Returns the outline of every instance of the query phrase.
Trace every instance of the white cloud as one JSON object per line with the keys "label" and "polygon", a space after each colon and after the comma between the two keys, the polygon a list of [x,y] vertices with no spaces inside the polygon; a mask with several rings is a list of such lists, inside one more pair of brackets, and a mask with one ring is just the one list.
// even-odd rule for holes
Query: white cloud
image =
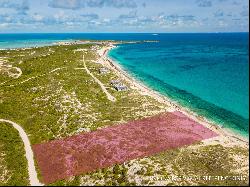
{"label": "white cloud", "polygon": [[136,2],[133,0],[51,0],[49,4],[49,6],[53,8],[72,9],[79,9],[87,7],[96,7],[101,8],[105,7],[124,8],[136,8],[137,6]]}
{"label": "white cloud", "polygon": [[29,5],[29,1],[27,0],[15,0],[17,1],[9,0],[0,0],[0,8],[8,9],[12,9],[16,10],[19,14],[26,14],[29,9],[30,9]]}

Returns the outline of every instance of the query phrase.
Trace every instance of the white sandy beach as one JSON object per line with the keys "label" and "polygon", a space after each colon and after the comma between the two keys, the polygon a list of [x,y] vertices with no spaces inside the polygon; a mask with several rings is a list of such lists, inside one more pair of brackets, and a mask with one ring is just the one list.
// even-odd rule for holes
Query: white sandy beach
{"label": "white sandy beach", "polygon": [[[186,108],[180,106],[175,102],[155,91],[149,88],[137,80],[136,80],[132,77],[125,71],[116,63],[107,56],[109,50],[110,50],[116,47],[112,45],[108,47],[105,47],[97,51],[97,53],[100,57],[99,61],[105,66],[108,68],[113,70],[118,77],[119,77],[129,84],[130,88],[138,90],[142,95],[147,95],[155,99],[159,102],[165,104],[169,111],[179,111],[183,113],[189,117],[190,118],[196,121],[215,132],[219,135],[219,138],[215,138],[214,140],[218,141],[226,146],[227,144],[234,145],[239,145],[243,147],[249,147],[249,140],[245,137],[239,136],[241,135],[236,134],[228,129],[223,128],[218,125],[213,123],[214,122],[208,121],[205,117],[201,116],[200,116]],[[212,144],[214,143],[210,140],[205,140],[204,143],[207,143]]]}

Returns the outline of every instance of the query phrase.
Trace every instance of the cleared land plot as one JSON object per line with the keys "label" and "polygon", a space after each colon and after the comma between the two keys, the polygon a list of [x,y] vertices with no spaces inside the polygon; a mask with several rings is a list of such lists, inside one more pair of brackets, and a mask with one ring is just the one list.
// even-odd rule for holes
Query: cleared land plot
{"label": "cleared land plot", "polygon": [[42,174],[43,181],[47,184],[55,181],[84,173],[91,172],[101,168],[105,168],[118,163],[123,163],[130,160],[156,154],[166,150],[192,144],[202,140],[217,136],[217,134],[185,116],[179,112],[175,112],[171,113],[164,113],[156,116],[134,121],[124,124],[117,125],[95,131],[96,132],[85,133],[64,139],[51,141],[47,143],[33,145],[33,147],[38,164]]}

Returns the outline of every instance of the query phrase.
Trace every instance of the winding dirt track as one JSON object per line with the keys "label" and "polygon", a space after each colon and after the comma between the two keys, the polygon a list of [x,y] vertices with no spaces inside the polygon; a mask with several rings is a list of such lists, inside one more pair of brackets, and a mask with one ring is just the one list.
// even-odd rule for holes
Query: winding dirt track
{"label": "winding dirt track", "polygon": [[102,90],[106,95],[108,99],[109,100],[113,102],[117,101],[116,100],[116,98],[111,95],[107,90],[101,81],[94,76],[89,70],[86,65],[84,58],[84,54],[83,57],[83,59],[84,67],[86,71],[95,81],[95,82],[99,84]]}
{"label": "winding dirt track", "polygon": [[[43,74],[31,77],[18,83],[10,85],[7,85],[7,87],[14,87],[22,84],[34,79],[46,76],[47,75],[58,71],[62,69],[66,69],[66,67],[60,67],[62,68],[57,68],[50,71],[46,73],[43,73]],[[8,81],[4,81],[6,82],[0,83],[0,87],[2,85],[6,85],[4,84]]]}
{"label": "winding dirt track", "polygon": [[3,122],[11,124],[19,133],[20,136],[24,144],[25,150],[25,155],[28,162],[28,169],[30,185],[33,186],[42,186],[44,185],[40,183],[37,177],[37,173],[35,167],[34,157],[30,142],[27,135],[20,125],[19,125],[14,122],[8,120],[2,119],[0,119],[0,122]]}

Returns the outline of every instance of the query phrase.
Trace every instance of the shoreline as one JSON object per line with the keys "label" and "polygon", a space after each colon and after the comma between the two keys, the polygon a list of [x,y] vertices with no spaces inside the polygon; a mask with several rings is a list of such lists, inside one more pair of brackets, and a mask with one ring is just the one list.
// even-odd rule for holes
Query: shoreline
{"label": "shoreline", "polygon": [[[47,43],[39,45],[24,46],[16,47],[0,48],[0,51],[11,50],[15,51],[15,50],[19,51],[17,50],[29,50],[45,47],[51,47],[59,45],[59,46],[62,45],[68,45],[66,44],[71,42],[70,46],[71,45],[76,44],[78,43],[73,43],[81,40],[56,40],[54,41]],[[75,42],[72,42],[73,41]]]}
{"label": "shoreline", "polygon": [[[168,107],[169,111],[177,111],[181,112],[190,118],[204,126],[214,131],[220,136],[231,138],[235,140],[239,141],[249,147],[249,141],[248,137],[245,137],[227,128],[222,127],[214,122],[207,119],[205,116],[199,115],[186,107],[180,106],[177,102],[172,100],[166,96],[150,88],[143,83],[132,76],[126,71],[114,60],[108,57],[108,52],[113,49],[117,47],[116,44],[124,44],[120,42],[116,42],[108,41],[101,49],[96,51],[96,53],[100,59],[102,64],[113,70],[115,74],[122,78],[125,82],[129,84],[129,87],[138,91],[143,95],[147,95],[153,98],[160,103],[164,104]],[[48,46],[35,46],[37,47],[24,48],[26,47],[21,48],[3,49],[4,50],[20,50],[33,49],[43,47],[50,47]],[[61,44],[57,42],[49,46],[56,46]],[[73,43],[69,45],[74,45],[77,43]],[[60,42],[65,42],[64,40]],[[123,42],[126,43],[128,42]]]}
{"label": "shoreline", "polygon": [[166,96],[161,94],[158,92],[150,88],[144,84],[140,81],[136,79],[132,76],[126,71],[114,60],[109,57],[108,56],[108,52],[113,49],[117,47],[112,43],[111,42],[111,47],[107,47],[107,46],[103,48],[98,52],[97,52],[100,56],[102,63],[112,69],[115,73],[116,74],[129,84],[129,88],[130,87],[137,90],[143,95],[147,95],[153,98],[159,102],[169,107],[171,112],[172,111],[177,111],[181,112],[187,116],[191,119],[212,130],[218,134],[220,136],[226,137],[239,141],[247,146],[249,146],[249,142],[248,138],[236,133],[229,129],[221,127],[221,126],[209,120],[204,116],[199,115],[196,113],[185,107],[181,106],[175,101],[172,100]]}
{"label": "shoreline", "polygon": [[[198,117],[202,122],[193,119],[178,107],[178,99],[170,99],[175,95],[165,93],[152,86],[124,66],[120,58],[112,55],[116,50],[115,46],[122,47],[121,43],[110,41],[102,44],[95,44],[66,46],[40,47],[36,49],[24,51],[6,51],[0,53],[7,68],[12,66],[20,68],[23,73],[17,80],[3,74],[2,79],[4,83],[0,87],[5,96],[2,100],[2,105],[5,109],[1,115],[3,119],[15,121],[27,129],[34,156],[35,169],[38,173],[38,182],[42,184],[47,174],[51,178],[54,172],[59,177],[58,169],[65,165],[62,175],[66,173],[70,175],[66,178],[56,179],[52,184],[66,185],[70,183],[77,185],[107,185],[111,184],[122,185],[147,185],[151,175],[158,179],[167,175],[179,176],[194,173],[198,176],[218,174],[224,176],[244,176],[244,181],[210,181],[214,184],[249,184],[246,180],[249,175],[249,169],[249,143],[227,135],[211,129],[204,125],[202,115]],[[7,171],[2,180],[7,181],[10,174],[17,175],[21,168],[24,174],[20,175],[24,180],[19,181],[28,186],[27,169],[23,170],[20,165],[28,159],[23,157],[18,168],[12,164],[7,148],[3,163],[3,169]],[[200,183],[206,185],[209,181],[198,180],[192,182],[188,181],[160,181],[152,179],[152,185],[167,185],[171,184],[178,185],[185,183],[196,185]],[[111,85],[112,80],[117,80],[128,89],[121,92],[116,91],[116,84]],[[91,172],[85,166],[92,161],[104,163],[101,169],[97,164]],[[88,157],[91,159],[77,168],[77,173],[74,173],[74,163],[82,161]],[[45,151],[36,152],[34,145],[45,145]],[[59,150],[53,149],[53,142],[58,143],[59,140],[63,145]],[[110,101],[103,88],[115,98],[115,102]],[[8,73],[18,74],[15,69],[3,69]],[[41,167],[51,168],[51,164],[56,167],[43,172]],[[39,160],[39,154],[41,158],[46,158],[42,164]],[[28,128],[31,118],[33,128]],[[5,137],[11,131],[7,131],[2,133]],[[4,145],[8,143],[8,139],[4,139]],[[97,160],[103,154],[107,156]],[[96,154],[96,148],[101,151]],[[127,160],[118,160],[125,157]],[[104,165],[108,162],[112,165]],[[18,149],[23,146],[17,145]],[[148,150],[150,154],[144,152]]]}

